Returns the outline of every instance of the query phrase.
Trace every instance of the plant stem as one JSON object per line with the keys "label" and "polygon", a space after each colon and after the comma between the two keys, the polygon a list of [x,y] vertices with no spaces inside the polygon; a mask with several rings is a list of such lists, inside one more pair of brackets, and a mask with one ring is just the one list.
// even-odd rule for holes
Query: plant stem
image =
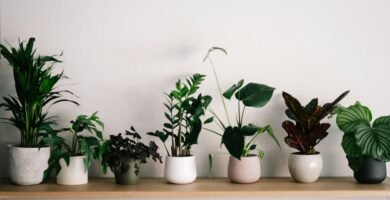
{"label": "plant stem", "polygon": [[238,127],[241,127],[242,123],[241,125],[241,121],[240,117],[241,119],[240,111],[241,113],[240,105],[240,101],[236,101],[238,102],[238,112],[237,116],[238,120],[237,118],[237,123]]}
{"label": "plant stem", "polygon": [[240,124],[243,124],[243,119],[246,106],[244,105],[241,115],[241,119],[240,117],[241,121]]}
{"label": "plant stem", "polygon": [[222,134],[218,133],[218,132],[207,128],[203,128],[203,129],[211,132],[222,137]]}
{"label": "plant stem", "polygon": [[231,125],[227,109],[222,93],[221,87],[219,81],[216,71],[215,67],[211,58],[209,57],[207,58],[211,65],[213,69],[213,71],[217,84],[220,95],[224,108],[225,112],[229,125]]}

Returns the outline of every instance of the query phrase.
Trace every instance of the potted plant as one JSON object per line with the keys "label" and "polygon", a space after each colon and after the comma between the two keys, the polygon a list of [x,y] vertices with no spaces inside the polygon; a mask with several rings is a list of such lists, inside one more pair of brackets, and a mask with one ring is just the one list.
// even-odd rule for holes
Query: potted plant
{"label": "potted plant", "polygon": [[321,123],[320,121],[324,118],[335,108],[336,104],[344,98],[350,91],[347,91],[343,93],[335,100],[331,103],[327,103],[322,106],[318,106],[318,98],[312,99],[306,106],[302,106],[298,100],[286,92],[281,93],[288,108],[285,112],[288,118],[294,121],[286,120],[282,123],[282,126],[287,133],[287,137],[285,139],[286,144],[292,148],[296,149],[299,151],[290,154],[288,164],[289,171],[292,177],[296,182],[307,183],[315,182],[319,177],[322,170],[322,158],[320,153],[316,151],[315,146],[328,135],[327,131],[330,126],[330,123]]}
{"label": "potted plant", "polygon": [[[72,120],[69,127],[62,130],[70,134],[71,140],[70,144],[67,143],[65,139],[57,134],[54,134],[49,137],[43,138],[42,140],[53,148],[53,152],[49,160],[49,166],[45,172],[45,178],[49,177],[49,176],[53,170],[57,175],[57,184],[66,185],[79,185],[88,183],[88,171],[90,160],[99,158],[100,148],[100,140],[102,140],[102,130],[104,125],[95,112],[91,116],[83,115],[79,115],[73,122]],[[83,132],[87,132],[93,136],[82,135]]]}
{"label": "potted plant", "polygon": [[[185,184],[193,182],[197,177],[195,157],[191,152],[192,145],[197,144],[199,135],[202,129],[203,123],[210,123],[213,118],[209,118],[204,121],[201,119],[212,99],[210,96],[204,96],[201,94],[196,95],[197,92],[205,76],[200,74],[194,74],[194,75],[186,79],[185,82],[179,79],[176,83],[176,88],[166,95],[167,97],[167,103],[164,104],[167,110],[165,116],[167,120],[162,131],[149,132],[148,134],[159,138],[163,143],[168,155],[165,162],[165,170],[164,172],[166,180],[170,183],[181,184]],[[166,143],[170,137],[171,145],[170,150],[167,149]]]}
{"label": "potted plant", "polygon": [[10,95],[3,98],[4,102],[0,104],[0,107],[3,107],[12,114],[5,122],[15,126],[19,131],[21,137],[20,143],[16,145],[9,145],[9,162],[10,178],[13,183],[21,185],[32,185],[41,183],[43,179],[43,175],[44,171],[47,167],[50,154],[50,149],[41,140],[51,134],[57,132],[52,128],[55,123],[55,118],[49,115],[48,111],[51,106],[58,103],[67,101],[78,105],[77,102],[63,98],[63,93],[72,93],[67,90],[58,90],[57,85],[60,79],[65,78],[63,72],[57,74],[53,73],[54,65],[60,62],[55,56],[46,56],[36,55],[36,49],[34,49],[35,38],[30,38],[27,43],[20,41],[18,47],[10,47],[10,49],[0,44],[0,53],[8,62],[13,69],[14,80],[16,92],[15,96]]}
{"label": "potted plant", "polygon": [[346,108],[340,107],[335,112],[337,115],[336,122],[340,130],[344,132],[342,142],[342,146],[348,160],[350,168],[354,171],[354,178],[360,183],[368,183],[366,184],[380,183],[386,179],[386,166],[385,162],[390,160],[390,116],[383,116],[376,119],[372,122],[372,114],[369,108],[358,102]]}
{"label": "potted plant", "polygon": [[[222,144],[224,144],[230,154],[228,169],[228,176],[233,183],[252,183],[258,181],[261,175],[260,163],[260,159],[264,157],[264,153],[255,143],[257,137],[266,131],[280,148],[280,146],[276,138],[270,125],[260,127],[253,124],[244,124],[243,120],[246,107],[260,108],[266,105],[272,97],[275,88],[262,84],[256,83],[249,83],[244,86],[244,80],[240,80],[237,84],[235,84],[223,93],[220,86],[214,65],[209,55],[215,50],[218,50],[228,54],[224,49],[217,47],[213,47],[209,49],[204,61],[208,60],[211,64],[224,108],[227,120],[227,124],[223,122],[219,116],[215,112],[211,111],[211,112],[217,120],[215,121],[222,131],[222,133],[207,128],[205,129],[222,137]],[[230,100],[234,96],[238,102],[237,120],[235,125],[231,124],[228,112],[225,103],[225,99]],[[252,152],[257,151],[256,154]]]}
{"label": "potted plant", "polygon": [[152,158],[155,162],[158,161],[162,164],[162,158],[158,152],[158,147],[152,140],[148,146],[141,142],[140,141],[142,138],[132,126],[128,132],[127,129],[124,138],[120,132],[117,136],[113,135],[110,135],[110,140],[103,143],[102,148],[102,170],[105,175],[107,171],[107,166],[114,172],[115,178],[117,184],[128,185],[138,184],[140,177],[140,171],[141,163],[146,163],[148,158]]}

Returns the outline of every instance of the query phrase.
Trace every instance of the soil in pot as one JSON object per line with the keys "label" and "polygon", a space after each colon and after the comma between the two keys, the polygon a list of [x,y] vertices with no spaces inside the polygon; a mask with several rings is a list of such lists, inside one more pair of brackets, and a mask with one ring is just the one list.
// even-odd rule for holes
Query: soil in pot
{"label": "soil in pot", "polygon": [[354,172],[354,176],[356,180],[360,183],[367,184],[375,184],[383,182],[386,178],[386,162],[367,157],[364,157],[363,160],[361,168],[357,171]]}
{"label": "soil in pot", "polygon": [[242,184],[253,183],[257,182],[260,178],[261,174],[260,160],[258,156],[252,155],[254,156],[242,157],[241,156],[241,160],[238,159],[232,156],[231,155],[229,159],[228,170],[228,176],[233,183],[240,183]]}
{"label": "soil in pot", "polygon": [[114,170],[116,184],[125,185],[133,185],[138,184],[138,183],[140,179],[140,167],[141,165],[140,160],[134,160],[132,159],[127,161],[127,164],[123,165],[120,167],[116,167]]}

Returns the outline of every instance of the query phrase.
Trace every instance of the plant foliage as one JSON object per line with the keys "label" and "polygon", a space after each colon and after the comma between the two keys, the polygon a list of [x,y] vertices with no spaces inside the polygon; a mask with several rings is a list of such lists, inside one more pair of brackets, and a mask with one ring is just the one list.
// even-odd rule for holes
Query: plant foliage
{"label": "plant foliage", "polygon": [[[218,47],[213,47],[209,49],[204,61],[208,60],[212,66],[214,74],[221,97],[222,103],[224,107],[228,125],[226,125],[216,113],[212,111],[211,112],[217,120],[216,121],[217,125],[221,128],[222,134],[218,131],[207,129],[208,130],[223,137],[221,143],[224,144],[231,155],[239,159],[242,157],[250,156],[252,151],[257,151],[257,155],[262,159],[265,153],[260,149],[256,147],[255,140],[256,138],[263,133],[267,132],[269,135],[276,143],[280,148],[280,146],[273,132],[272,127],[268,125],[261,127],[252,124],[244,125],[243,122],[245,108],[250,107],[259,108],[265,106],[270,100],[274,92],[274,88],[263,84],[255,83],[249,83],[244,86],[244,80],[241,80],[222,93],[220,85],[214,65],[210,57],[211,52],[217,50],[227,54],[225,49]],[[238,111],[236,120],[237,124],[233,126],[231,125],[228,113],[224,99],[231,100],[234,95],[238,103]],[[249,141],[246,140],[247,137],[250,137]]]}
{"label": "plant foliage", "polygon": [[[205,112],[212,99],[209,95],[196,94],[205,76],[200,74],[194,74],[193,76],[186,79],[184,83],[180,78],[176,83],[176,88],[166,95],[167,101],[164,105],[168,111],[164,113],[166,118],[167,122],[163,124],[164,127],[162,131],[149,132],[148,134],[159,138],[163,143],[168,155],[177,156],[191,156],[191,145],[197,144],[199,135],[202,129],[203,123],[209,123],[213,121],[213,118],[209,118],[204,121],[200,118],[205,114]],[[169,137],[171,138],[171,154],[166,146],[166,142]]]}
{"label": "plant foliage", "polygon": [[302,154],[316,154],[315,146],[323,139],[328,135],[327,131],[330,126],[330,123],[320,123],[320,121],[328,115],[335,108],[336,104],[344,98],[350,91],[347,91],[343,93],[331,103],[327,103],[322,106],[318,106],[318,98],[312,99],[306,106],[302,106],[300,102],[295,98],[289,94],[285,92],[282,93],[284,99],[287,106],[287,110],[285,112],[288,118],[296,122],[295,123],[291,121],[287,120],[282,123],[282,127],[284,128],[287,133],[287,137],[285,137],[285,141],[291,148],[295,148]]}
{"label": "plant foliage", "polygon": [[0,103],[0,107],[4,107],[8,111],[12,112],[12,117],[3,119],[7,123],[11,124],[20,130],[21,138],[20,147],[37,147],[40,143],[41,138],[47,137],[48,135],[57,132],[52,128],[55,123],[54,117],[48,115],[48,108],[53,105],[62,102],[70,102],[79,105],[75,101],[64,98],[62,94],[67,93],[73,95],[73,93],[67,90],[58,90],[56,86],[61,79],[65,77],[63,73],[53,74],[54,64],[61,62],[54,56],[36,56],[36,49],[34,49],[35,38],[30,38],[27,43],[19,42],[19,47],[10,47],[10,49],[0,44],[0,53],[8,62],[13,69],[14,80],[16,91],[16,96],[11,96],[3,97],[4,103]]}
{"label": "plant foliage", "polygon": [[[70,157],[73,156],[85,156],[84,161],[83,159],[85,172],[87,171],[91,159],[99,159],[101,144],[100,146],[100,142],[103,138],[102,135],[102,131],[104,128],[104,124],[97,115],[97,111],[90,116],[84,115],[79,115],[74,121],[73,120],[68,128],[63,129],[61,130],[69,133],[72,139],[70,144],[67,143],[65,139],[57,134],[53,134],[48,137],[42,138],[43,142],[49,145],[52,149],[52,153],[49,160],[49,166],[45,173],[45,178],[48,178],[52,171],[54,170],[57,175],[61,169],[60,160],[64,159],[67,165],[69,165]],[[83,131],[89,133],[89,136],[82,135]]]}
{"label": "plant foliage", "polygon": [[[145,145],[144,143],[140,142],[141,137],[132,126],[128,132],[126,129],[125,137],[122,137],[122,134],[120,132],[117,136],[113,135],[110,135],[110,139],[102,144],[102,170],[105,175],[107,171],[107,166],[113,171],[117,168],[122,173],[126,173],[130,166],[128,165],[130,160],[140,160],[142,164],[147,162],[147,158],[152,157],[153,161],[162,163],[162,158],[158,151],[158,146],[152,141],[150,141],[149,146]],[[140,165],[135,165],[136,169],[135,173],[138,175],[140,169]]]}
{"label": "plant foliage", "polygon": [[372,122],[372,113],[368,107],[357,102],[347,108],[339,107],[338,106],[336,122],[340,130],[344,131],[342,142],[342,146],[349,162],[349,166],[355,171],[359,170],[364,156],[383,161],[390,161],[390,116],[383,116],[376,119]]}

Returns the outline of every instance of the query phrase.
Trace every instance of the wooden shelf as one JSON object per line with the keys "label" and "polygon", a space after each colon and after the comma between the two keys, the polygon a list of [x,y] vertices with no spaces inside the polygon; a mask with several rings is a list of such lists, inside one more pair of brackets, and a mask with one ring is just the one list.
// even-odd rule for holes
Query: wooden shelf
{"label": "wooden shelf", "polygon": [[178,185],[168,184],[162,179],[142,179],[140,184],[131,186],[116,185],[113,178],[91,178],[88,184],[79,186],[67,186],[57,185],[54,181],[34,186],[18,186],[10,184],[7,180],[0,180],[0,199],[11,198],[52,198],[56,197],[67,198],[123,198],[172,197],[257,197],[274,196],[272,197],[295,196],[330,196],[341,197],[368,196],[376,197],[381,196],[390,196],[390,183],[388,179],[381,184],[368,185],[356,183],[353,178],[322,178],[315,183],[309,184],[301,184],[293,182],[290,178],[263,178],[259,182],[252,184],[233,184],[227,179],[199,179],[192,184],[184,185]]}

